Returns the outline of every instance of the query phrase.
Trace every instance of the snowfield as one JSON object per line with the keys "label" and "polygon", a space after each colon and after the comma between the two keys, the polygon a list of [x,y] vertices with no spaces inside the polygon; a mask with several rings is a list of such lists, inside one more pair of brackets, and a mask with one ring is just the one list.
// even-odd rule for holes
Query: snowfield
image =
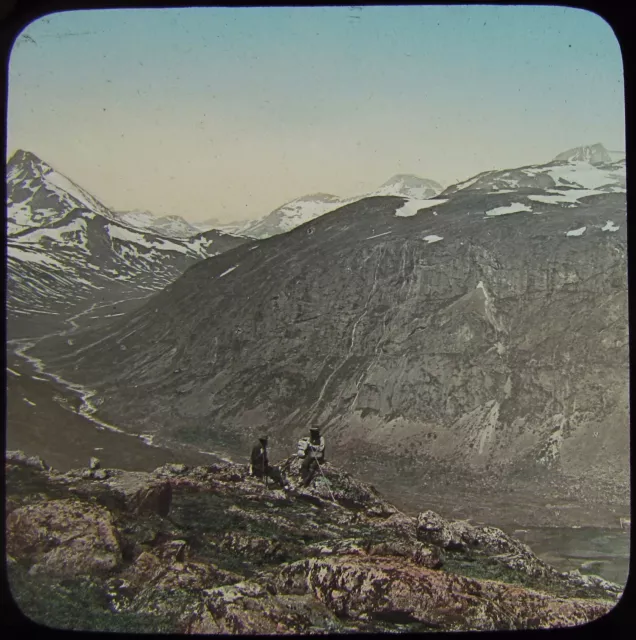
{"label": "snowfield", "polygon": [[525,212],[530,212],[533,210],[529,207],[521,203],[515,202],[508,206],[497,207],[486,212],[486,216],[495,216],[506,215],[514,213]]}
{"label": "snowfield", "polygon": [[420,210],[442,205],[449,201],[447,199],[410,199],[403,206],[396,210],[395,215],[399,217],[410,217],[416,215]]}

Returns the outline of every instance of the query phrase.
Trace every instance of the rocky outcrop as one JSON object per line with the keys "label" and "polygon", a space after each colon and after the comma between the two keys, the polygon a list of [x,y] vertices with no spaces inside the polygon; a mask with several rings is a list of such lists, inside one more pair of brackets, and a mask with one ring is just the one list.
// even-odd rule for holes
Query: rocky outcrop
{"label": "rocky outcrop", "polygon": [[463,552],[472,555],[480,554],[502,565],[531,577],[568,582],[573,588],[584,586],[598,587],[600,591],[617,598],[621,594],[621,589],[597,576],[583,576],[578,572],[564,573],[558,571],[538,558],[527,545],[508,535],[498,528],[488,526],[476,527],[466,522],[446,520],[433,511],[426,511],[418,515],[416,523],[416,535],[419,540],[449,551]]}
{"label": "rocky outcrop", "polygon": [[26,559],[31,563],[30,573],[42,572],[62,576],[88,575],[107,572],[117,567],[123,561],[117,533],[111,513],[102,507],[69,499],[58,500],[21,507],[12,511],[6,520],[7,553],[15,558]]}
{"label": "rocky outcrop", "polygon": [[187,629],[189,633],[216,634],[289,634],[306,633],[314,629],[338,628],[336,617],[329,609],[313,599],[290,596],[277,597],[271,594],[257,583],[247,581],[233,585],[207,590],[201,611],[194,617]]}
{"label": "rocky outcrop", "polygon": [[[622,590],[594,576],[560,573],[537,559],[529,548],[497,529],[446,520],[430,510],[413,519],[385,501],[377,491],[329,463],[309,487],[297,489],[296,460],[281,465],[291,490],[250,477],[244,465],[223,464],[189,468],[184,465],[166,465],[150,473],[127,473],[114,469],[99,469],[88,478],[82,469],[63,474],[30,464],[18,453],[10,453],[5,467],[8,487],[7,549],[17,597],[29,583],[46,598],[56,599],[45,579],[60,577],[82,588],[96,589],[114,624],[124,616],[160,621],[175,633],[302,634],[353,632],[538,628],[581,624],[610,610]],[[170,494],[169,511],[161,500]],[[102,470],[106,478],[95,477]]]}
{"label": "rocky outcrop", "polygon": [[605,603],[562,599],[508,585],[487,581],[479,581],[415,566],[407,561],[395,558],[360,559],[335,557],[328,559],[308,559],[286,566],[281,570],[277,584],[282,591],[313,594],[339,616],[354,618],[365,617],[398,621],[416,621],[435,629],[454,630],[492,630],[534,628],[549,628],[582,624],[603,615],[609,608]]}

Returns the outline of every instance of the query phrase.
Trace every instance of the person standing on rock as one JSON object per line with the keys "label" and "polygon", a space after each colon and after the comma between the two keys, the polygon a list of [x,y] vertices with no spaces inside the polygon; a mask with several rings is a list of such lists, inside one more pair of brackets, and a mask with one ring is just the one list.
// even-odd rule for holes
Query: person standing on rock
{"label": "person standing on rock", "polygon": [[320,463],[324,463],[325,459],[325,439],[320,434],[319,427],[311,427],[309,437],[305,437],[300,440],[298,446],[298,456],[303,459],[301,467],[301,476],[304,486],[309,486],[319,468]]}

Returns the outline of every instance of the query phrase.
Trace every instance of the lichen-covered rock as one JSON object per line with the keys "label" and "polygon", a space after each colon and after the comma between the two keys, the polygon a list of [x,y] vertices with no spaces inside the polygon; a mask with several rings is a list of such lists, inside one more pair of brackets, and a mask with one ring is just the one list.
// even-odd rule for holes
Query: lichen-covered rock
{"label": "lichen-covered rock", "polygon": [[152,473],[126,472],[115,469],[77,470],[64,474],[16,462],[7,461],[7,550],[17,565],[34,565],[30,575],[24,574],[36,591],[46,572],[66,576],[90,576],[97,590],[108,595],[101,607],[143,620],[161,621],[180,633],[237,633],[318,634],[333,632],[395,632],[434,629],[492,629],[571,625],[597,617],[610,608],[622,590],[599,578],[560,572],[539,560],[528,547],[498,529],[447,520],[430,511],[413,519],[383,502],[374,489],[326,464],[323,482],[287,493],[250,476],[245,465],[222,464],[188,469],[178,465],[165,465]]}
{"label": "lichen-covered rock", "polygon": [[417,538],[421,541],[431,543],[439,546],[445,549],[452,549],[463,550],[468,548],[468,543],[464,536],[469,526],[464,523],[460,523],[446,520],[433,511],[427,511],[419,514],[417,519],[416,530]]}
{"label": "lichen-covered rock", "polygon": [[347,555],[367,555],[367,545],[363,539],[359,538],[345,538],[341,539],[329,540],[313,544],[306,547],[305,551],[308,556],[316,556]]}
{"label": "lichen-covered rock", "polygon": [[182,475],[188,472],[189,468],[187,465],[180,463],[167,463],[162,466],[154,470],[153,474],[159,476],[169,477]]}
{"label": "lichen-covered rock", "polygon": [[387,518],[377,523],[376,527],[381,530],[384,530],[392,534],[401,538],[405,538],[415,540],[417,536],[417,532],[416,519],[398,511]]}
{"label": "lichen-covered rock", "polygon": [[446,630],[488,630],[560,627],[582,624],[599,617],[611,609],[611,604],[586,600],[564,599],[493,581],[479,581],[417,566],[403,558],[354,558],[350,556],[335,556],[328,558],[311,558],[284,566],[278,575],[277,586],[281,593],[313,594],[338,616],[357,618],[365,616],[416,621]]}
{"label": "lichen-covered rock", "polygon": [[7,540],[7,551],[17,558],[26,559],[32,563],[31,573],[41,572],[66,576],[86,575],[113,569],[121,563],[122,554],[111,514],[101,506],[89,504],[71,499],[66,499],[34,504],[16,509],[8,516],[6,524]]}
{"label": "lichen-covered rock", "polygon": [[12,451],[6,451],[5,455],[5,459],[6,463],[18,464],[27,466],[26,465],[28,457],[23,451],[19,450],[14,450]]}
{"label": "lichen-covered rock", "polygon": [[337,621],[325,606],[311,598],[288,596],[274,596],[254,582],[245,581],[234,585],[207,590],[203,608],[191,620],[187,629],[188,633],[209,634],[291,634],[306,633],[313,628],[337,627]]}
{"label": "lichen-covered rock", "polygon": [[284,558],[285,552],[281,544],[277,539],[260,537],[238,532],[228,532],[223,537],[219,544],[219,549],[250,557],[254,557],[264,560],[272,560]]}
{"label": "lichen-covered rock", "polygon": [[451,551],[468,551],[474,554],[486,556],[504,566],[527,576],[564,582],[574,588],[579,587],[590,589],[613,599],[620,597],[623,589],[596,576],[581,576],[579,572],[561,573],[535,555],[527,545],[497,528],[489,526],[473,526],[464,521],[448,521],[431,510],[419,514],[417,521],[417,539]]}

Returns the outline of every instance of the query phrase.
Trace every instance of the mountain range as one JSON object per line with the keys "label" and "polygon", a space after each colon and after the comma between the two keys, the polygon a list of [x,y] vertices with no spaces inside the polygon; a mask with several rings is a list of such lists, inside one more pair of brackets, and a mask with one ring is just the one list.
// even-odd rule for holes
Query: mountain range
{"label": "mountain range", "polygon": [[310,194],[289,201],[268,214],[256,220],[246,220],[231,222],[223,222],[216,218],[197,223],[190,223],[179,216],[166,216],[160,218],[147,211],[117,212],[118,217],[126,223],[137,228],[171,237],[186,238],[213,228],[227,233],[260,239],[286,232],[297,226],[343,205],[376,195],[393,195],[419,199],[432,197],[442,191],[442,186],[436,182],[411,175],[399,174],[390,179],[373,192],[348,198],[322,193]]}
{"label": "mountain range", "polygon": [[20,150],[10,158],[7,168],[7,304],[9,336],[42,331],[43,326],[56,327],[65,318],[94,304],[147,296],[169,284],[193,263],[238,245],[248,240],[213,230],[181,239],[135,228],[72,181],[30,152]]}
{"label": "mountain range", "polygon": [[626,165],[580,150],[571,158],[506,170],[488,171],[436,193],[401,177],[393,182],[397,190],[411,189],[410,195],[375,195],[344,204],[333,196],[313,197],[330,212],[305,217],[302,208],[270,218],[270,232],[293,218],[299,226],[259,241],[244,242],[212,258],[197,261],[138,308],[112,320],[106,327],[74,331],[72,348],[62,337],[44,338],[32,351],[68,381],[81,381],[95,392],[93,408],[99,419],[135,432],[153,433],[158,441],[179,441],[234,455],[244,453],[258,430],[267,429],[278,448],[289,449],[311,424],[320,425],[327,438],[329,458],[385,487],[392,486],[416,500],[441,486],[466,501],[488,492],[524,491],[565,501],[617,503],[626,501],[629,479],[626,241]]}

